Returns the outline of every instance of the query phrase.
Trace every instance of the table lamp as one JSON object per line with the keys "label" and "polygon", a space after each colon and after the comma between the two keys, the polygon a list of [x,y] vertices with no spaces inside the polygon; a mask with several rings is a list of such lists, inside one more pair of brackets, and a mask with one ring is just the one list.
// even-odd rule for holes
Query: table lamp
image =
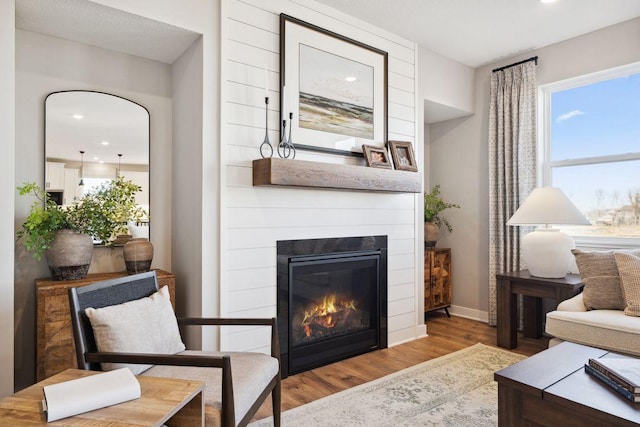
{"label": "table lamp", "polygon": [[532,276],[547,278],[562,278],[567,274],[572,264],[573,258],[571,251],[575,246],[573,239],[569,235],[549,226],[550,224],[559,225],[591,225],[587,219],[560,189],[548,187],[534,189],[523,203],[508,221],[507,225],[515,226],[520,225],[543,225],[523,237],[521,247],[523,260]]}

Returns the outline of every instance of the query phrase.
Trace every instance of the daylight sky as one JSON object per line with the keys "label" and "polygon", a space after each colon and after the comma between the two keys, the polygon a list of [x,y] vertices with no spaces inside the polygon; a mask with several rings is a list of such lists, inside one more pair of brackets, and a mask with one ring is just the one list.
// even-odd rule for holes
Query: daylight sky
{"label": "daylight sky", "polygon": [[[635,152],[640,152],[640,73],[630,76],[554,93],[552,97],[552,145],[551,160],[558,160]],[[556,169],[553,176],[553,186],[560,187],[584,213],[597,208],[596,191],[600,189],[604,190],[605,198],[600,204],[600,208],[609,208],[615,204],[619,206],[627,204],[627,191],[640,188],[640,161],[628,161],[598,165],[579,166]]]}
{"label": "daylight sky", "polygon": [[346,102],[363,107],[373,108],[374,100],[374,71],[373,67],[350,59],[335,55],[313,47],[300,44],[300,91],[310,94],[317,95],[342,102]]}

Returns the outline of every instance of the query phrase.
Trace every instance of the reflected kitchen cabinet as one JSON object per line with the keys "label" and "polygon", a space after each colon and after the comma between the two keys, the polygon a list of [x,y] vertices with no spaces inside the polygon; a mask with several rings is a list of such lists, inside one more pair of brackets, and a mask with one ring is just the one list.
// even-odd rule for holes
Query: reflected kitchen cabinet
{"label": "reflected kitchen cabinet", "polygon": [[72,204],[76,198],[82,197],[82,187],[79,186],[79,170],[75,169],[65,168],[64,173],[64,190],[62,204],[67,205]]}
{"label": "reflected kitchen cabinet", "polygon": [[45,173],[46,177],[45,182],[45,190],[64,190],[65,180],[65,164],[57,162],[46,162],[46,169]]}

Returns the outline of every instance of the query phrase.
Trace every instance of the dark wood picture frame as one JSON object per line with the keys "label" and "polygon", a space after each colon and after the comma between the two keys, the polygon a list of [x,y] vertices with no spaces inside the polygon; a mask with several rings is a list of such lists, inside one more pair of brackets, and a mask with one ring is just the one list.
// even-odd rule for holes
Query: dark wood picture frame
{"label": "dark wood picture frame", "polygon": [[[360,42],[282,13],[280,19],[280,122],[290,119],[290,113],[294,113],[291,123],[287,122],[287,133],[291,132],[291,137],[297,149],[359,157],[363,155],[360,151],[362,144],[385,147],[388,139],[388,53]],[[362,107],[371,113],[339,115],[339,119],[331,123],[323,121],[321,112],[314,117],[320,119],[318,128],[301,127],[300,111],[311,102],[306,92],[301,98],[300,85],[304,84],[305,75],[301,53],[302,48],[313,51],[320,55],[326,55],[336,61],[349,61],[354,65],[371,69],[372,82],[370,86],[371,106]],[[372,138],[367,137],[368,131],[363,135],[349,135],[348,133],[332,132],[328,128],[340,129],[341,122],[350,120],[365,126],[367,114],[371,116]],[[348,100],[320,96],[313,107],[323,107],[327,101],[340,112],[341,104],[349,106],[344,111],[352,111],[353,107]],[[324,66],[329,71],[339,71],[343,68],[332,68],[331,61],[320,61],[320,66]],[[346,71],[340,75],[342,80],[350,81],[348,76],[351,71]],[[314,62],[314,66],[308,68],[315,70],[318,63]],[[336,118],[336,112],[332,110],[330,115]],[[311,123],[304,116],[303,123]],[[280,126],[281,140],[284,126]],[[334,89],[327,87],[327,92]],[[315,93],[310,96],[319,95]]]}
{"label": "dark wood picture frame", "polygon": [[372,167],[392,169],[391,163],[388,157],[388,153],[385,147],[381,147],[368,145],[363,145],[362,147],[367,166]]}
{"label": "dark wood picture frame", "polygon": [[413,148],[411,142],[401,141],[389,141],[389,146],[392,157],[394,163],[395,169],[409,171],[417,172],[418,169]]}

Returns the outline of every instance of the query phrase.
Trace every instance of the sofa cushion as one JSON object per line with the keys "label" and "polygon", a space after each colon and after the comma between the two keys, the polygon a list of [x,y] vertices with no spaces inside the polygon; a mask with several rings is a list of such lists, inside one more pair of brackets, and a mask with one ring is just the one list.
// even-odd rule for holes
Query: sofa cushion
{"label": "sofa cushion", "polygon": [[[164,286],[157,292],[148,297],[120,304],[96,309],[91,307],[85,310],[93,329],[98,351],[109,352],[173,354],[186,350],[180,335],[176,318],[170,301],[168,287]],[[102,363],[102,370],[107,371],[127,367],[136,375],[150,368],[152,365],[134,364]]]}
{"label": "sofa cushion", "polygon": [[[215,356],[229,355],[231,359],[231,364],[236,423],[239,423],[268,384],[279,373],[279,363],[277,359],[266,354],[254,352],[212,352],[187,350],[178,354],[186,355]],[[155,365],[141,375],[148,376],[177,378],[204,382],[205,426],[220,426],[222,390],[221,391],[222,370],[217,368],[182,366]]]}
{"label": "sofa cushion", "polygon": [[626,316],[622,310],[596,310],[575,312],[555,310],[547,314],[545,332],[557,338],[576,343],[634,355],[640,356],[640,320],[636,317]]}
{"label": "sofa cushion", "polygon": [[588,311],[584,303],[584,298],[583,293],[579,293],[573,297],[563,301],[558,304],[557,310],[562,311],[568,311],[580,312]]}
{"label": "sofa cushion", "polygon": [[640,316],[640,258],[634,255],[626,253],[616,253],[615,256],[616,263],[619,271],[625,305],[624,311],[626,315],[633,316]]}
{"label": "sofa cushion", "polygon": [[[621,286],[620,278],[614,255],[615,251],[593,251],[589,252],[576,249],[572,250],[584,285],[584,303],[588,310],[603,309],[611,309],[624,310],[625,304]],[[640,249],[629,253],[636,255],[640,255]]]}

